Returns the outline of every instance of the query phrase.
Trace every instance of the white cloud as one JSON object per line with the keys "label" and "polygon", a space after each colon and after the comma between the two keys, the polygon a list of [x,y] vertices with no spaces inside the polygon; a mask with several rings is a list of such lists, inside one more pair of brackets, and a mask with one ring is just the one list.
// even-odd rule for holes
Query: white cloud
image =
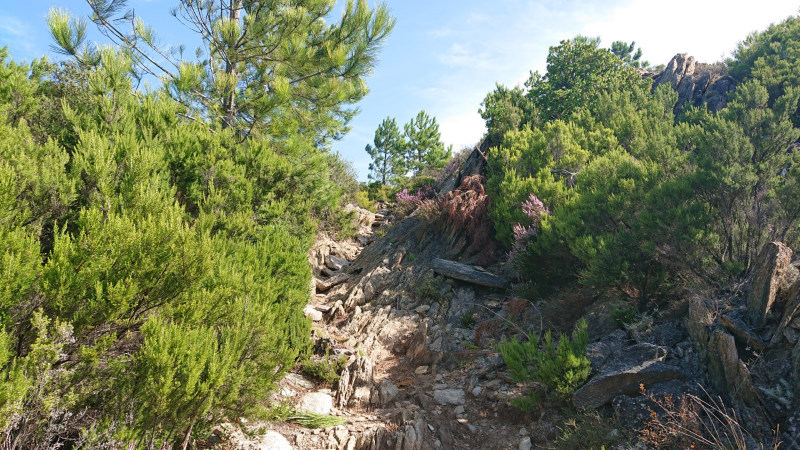
{"label": "white cloud", "polygon": [[444,117],[440,120],[440,128],[441,140],[447,145],[453,145],[453,150],[457,151],[466,146],[472,146],[478,142],[486,130],[484,120],[475,112],[471,113],[457,114]]}
{"label": "white cloud", "polygon": [[592,36],[600,35],[605,46],[616,40],[634,41],[642,48],[644,57],[652,64],[665,64],[677,53],[688,53],[703,62],[714,62],[728,57],[737,44],[751,32],[765,29],[771,23],[778,22],[797,12],[798,0],[772,0],[765,2],[746,0],[711,1],[675,0],[656,8],[650,0],[632,0],[626,5],[613,9],[606,17],[587,23],[580,32]]}

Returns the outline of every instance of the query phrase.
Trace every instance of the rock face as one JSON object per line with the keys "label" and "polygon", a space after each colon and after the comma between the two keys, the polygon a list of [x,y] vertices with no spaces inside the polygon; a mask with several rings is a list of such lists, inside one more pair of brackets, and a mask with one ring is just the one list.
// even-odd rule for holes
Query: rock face
{"label": "rock face", "polygon": [[374,372],[373,363],[366,357],[359,356],[348,366],[342,372],[338,385],[336,396],[336,403],[339,408],[344,408],[350,405],[367,404],[370,402],[372,389],[374,382],[373,374]]}
{"label": "rock face", "polygon": [[678,100],[674,108],[676,114],[680,113],[687,104],[698,106],[706,105],[709,110],[716,112],[726,107],[729,93],[735,89],[737,81],[720,68],[696,62],[694,57],[683,53],[675,55],[662,72],[654,76],[653,83],[653,90],[663,84],[670,84],[678,94]]}
{"label": "rock face", "polygon": [[746,300],[748,313],[753,324],[757,326],[763,325],[776,300],[779,291],[783,286],[786,275],[790,274],[792,250],[782,243],[778,242],[767,243],[759,254],[754,268],[752,284]]}
{"label": "rock face", "polygon": [[663,362],[667,352],[665,348],[645,343],[624,348],[612,355],[596,375],[586,384],[575,392],[572,399],[575,406],[579,407],[597,408],[610,401],[616,396],[626,394],[634,394],[639,392],[640,384],[647,386],[659,382],[676,379],[686,379],[686,375],[678,367],[667,364]]}

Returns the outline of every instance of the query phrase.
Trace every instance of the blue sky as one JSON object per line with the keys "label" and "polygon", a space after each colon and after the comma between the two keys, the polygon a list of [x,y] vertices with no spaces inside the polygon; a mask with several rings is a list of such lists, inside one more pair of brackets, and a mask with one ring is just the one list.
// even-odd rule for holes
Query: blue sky
{"label": "blue sky", "polygon": [[[353,130],[333,147],[356,165],[360,180],[366,180],[369,159],[363,147],[371,141],[376,127],[387,116],[395,117],[402,125],[422,109],[438,118],[443,141],[457,149],[477,142],[485,130],[477,111],[481,101],[497,82],[514,86],[526,80],[530,70],[544,70],[548,47],[577,34],[600,37],[607,47],[614,40],[636,41],[652,64],[666,64],[674,54],[687,52],[705,63],[724,59],[749,32],[760,30],[799,11],[800,0],[675,0],[659,3],[648,0],[494,0],[387,0],[388,5],[398,22],[381,53],[380,62],[368,82],[371,92],[359,105],[361,112],[351,124]],[[87,14],[88,8],[83,0],[40,1],[40,0],[0,2],[0,46],[7,44],[13,58],[30,60],[49,52],[50,40],[44,18],[51,6],[65,8],[76,14]],[[157,30],[163,42],[177,44],[194,38],[168,14],[176,0],[130,0],[129,5]]]}

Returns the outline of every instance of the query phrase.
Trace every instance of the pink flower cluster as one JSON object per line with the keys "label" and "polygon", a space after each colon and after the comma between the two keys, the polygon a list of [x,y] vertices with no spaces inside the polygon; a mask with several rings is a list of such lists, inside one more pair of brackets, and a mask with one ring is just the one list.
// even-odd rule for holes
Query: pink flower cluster
{"label": "pink flower cluster", "polygon": [[524,250],[527,244],[527,240],[537,234],[544,214],[549,214],[549,210],[546,208],[541,200],[533,194],[530,194],[527,200],[522,203],[522,211],[531,221],[531,225],[525,226],[519,223],[513,226],[514,242],[508,256],[509,260],[513,264],[515,260]]}
{"label": "pink flower cluster", "polygon": [[407,214],[408,214],[417,208],[422,202],[424,200],[431,198],[435,195],[433,188],[430,186],[421,186],[414,195],[410,193],[407,188],[400,191],[395,194],[397,206]]}

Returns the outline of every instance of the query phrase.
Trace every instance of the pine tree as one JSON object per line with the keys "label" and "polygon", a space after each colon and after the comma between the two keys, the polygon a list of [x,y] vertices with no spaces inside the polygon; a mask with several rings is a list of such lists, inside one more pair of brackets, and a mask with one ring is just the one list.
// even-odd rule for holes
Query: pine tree
{"label": "pine tree", "polygon": [[369,144],[365,148],[366,152],[371,156],[372,160],[369,166],[370,173],[368,179],[379,182],[381,185],[385,185],[395,176],[404,176],[406,171],[406,166],[403,153],[404,145],[403,137],[397,124],[395,119],[388,117],[384,119],[376,130],[373,142],[374,146]]}
{"label": "pine tree", "polygon": [[[186,115],[195,118],[210,118],[223,128],[233,128],[241,138],[255,134],[279,137],[303,135],[322,146],[342,132],[356,111],[347,107],[359,100],[368,92],[364,79],[375,63],[378,50],[395,24],[384,4],[371,11],[365,0],[348,1],[339,21],[327,22],[335,0],[316,0],[255,2],[239,0],[181,0],[172,12],[176,19],[198,34],[203,44],[194,54],[196,58],[184,57],[184,47],[165,48],[160,44],[154,30],[137,17],[125,0],[86,0],[92,10],[92,20],[106,37],[127,51],[140,72],[155,75],[165,80],[166,90],[187,108]],[[50,32],[63,53],[74,55],[85,63],[97,63],[96,51],[85,45],[85,21],[72,20],[67,13],[52,11],[49,20]]]}
{"label": "pine tree", "polygon": [[439,126],[435,118],[428,115],[425,111],[421,110],[416,117],[411,119],[404,127],[404,136],[406,144],[406,159],[408,163],[408,169],[418,176],[426,168],[437,169],[443,167],[450,155],[450,149],[445,149],[444,145],[440,140]]}
{"label": "pine tree", "polygon": [[649,62],[645,60],[641,60],[642,54],[641,48],[635,48],[635,41],[633,41],[629,44],[623,41],[616,41],[612,43],[610,50],[612,53],[622,60],[624,62],[634,68],[646,68],[649,66]]}

